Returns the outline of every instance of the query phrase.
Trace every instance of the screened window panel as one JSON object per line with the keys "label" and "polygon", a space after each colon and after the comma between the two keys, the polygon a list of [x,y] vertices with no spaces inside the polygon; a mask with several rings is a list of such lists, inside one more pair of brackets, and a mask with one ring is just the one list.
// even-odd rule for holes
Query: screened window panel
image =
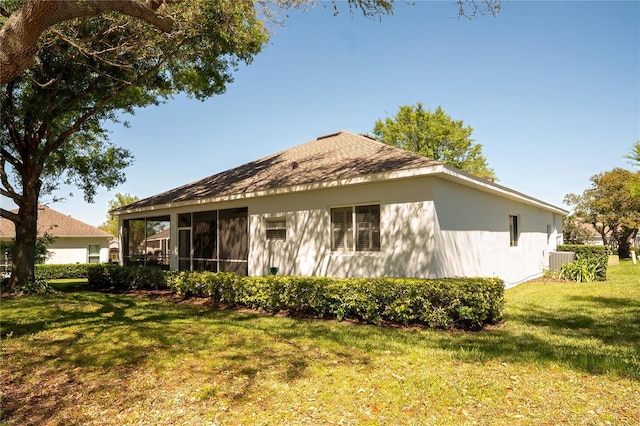
{"label": "screened window panel", "polygon": [[191,227],[191,213],[187,213],[183,214],[179,214],[178,217],[178,227]]}
{"label": "screened window panel", "polygon": [[232,272],[240,275],[247,276],[248,274],[248,262],[244,261],[220,261],[220,272]]}
{"label": "screened window panel", "polygon": [[337,208],[331,209],[331,221],[332,243],[332,251],[345,250],[353,250],[353,211],[352,207],[347,207],[345,208]]}
{"label": "screened window panel", "polygon": [[217,258],[217,229],[216,225],[217,221],[217,211],[209,211],[205,212],[201,212],[193,213],[193,224],[192,228],[193,236],[193,255],[194,259],[213,260]]}
{"label": "screened window panel", "polygon": [[193,270],[201,272],[203,271],[214,272],[218,272],[218,264],[217,260],[205,259],[193,259]]}
{"label": "screened window panel", "polygon": [[239,208],[233,209],[220,210],[219,215],[220,249],[219,255],[221,260],[248,260],[248,208]]}
{"label": "screened window panel", "polygon": [[182,271],[191,269],[191,230],[178,230],[178,244],[179,270]]}

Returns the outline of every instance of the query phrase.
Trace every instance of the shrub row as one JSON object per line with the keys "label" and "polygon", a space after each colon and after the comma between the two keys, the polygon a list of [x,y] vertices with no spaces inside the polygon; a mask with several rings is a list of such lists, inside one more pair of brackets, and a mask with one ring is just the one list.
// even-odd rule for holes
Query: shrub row
{"label": "shrub row", "polygon": [[312,315],[325,318],[354,319],[376,324],[389,322],[406,325],[419,324],[440,328],[451,327],[469,329],[480,329],[485,324],[498,322],[502,317],[504,302],[504,282],[496,278],[458,278],[429,280],[392,278],[356,279],[337,279],[322,277],[299,277],[279,276],[245,277],[228,273],[194,272],[168,272],[167,284],[177,295],[204,297],[233,306],[244,306],[269,312],[288,311],[293,314]]}
{"label": "shrub row", "polygon": [[600,281],[606,281],[606,276],[608,261],[608,246],[584,245],[566,245],[558,245],[556,251],[570,251],[576,253],[576,260],[582,260],[582,263],[594,263],[595,280]]}
{"label": "shrub row", "polygon": [[132,267],[128,267],[111,264],[96,264],[89,265],[87,278],[89,286],[98,290],[117,291],[133,289],[158,289],[167,287],[165,272],[158,267],[142,267],[136,266]]}
{"label": "shrub row", "polygon": [[36,264],[34,272],[36,280],[67,279],[88,278],[88,272],[89,264]]}

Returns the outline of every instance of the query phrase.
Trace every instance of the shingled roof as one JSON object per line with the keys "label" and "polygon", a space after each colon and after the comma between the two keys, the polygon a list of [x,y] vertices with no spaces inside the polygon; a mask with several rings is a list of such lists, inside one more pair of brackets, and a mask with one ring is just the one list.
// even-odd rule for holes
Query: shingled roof
{"label": "shingled roof", "polygon": [[[38,208],[38,235],[41,236],[46,233],[53,237],[111,237],[110,234],[97,228],[41,204]],[[15,228],[13,222],[3,218],[0,218],[0,237],[7,238],[15,238]]]}
{"label": "shingled roof", "polygon": [[143,199],[117,210],[121,211],[202,199],[240,194],[304,184],[325,182],[385,172],[438,165],[441,163],[410,152],[380,143],[368,137],[344,131],[340,131],[271,155],[177,188]]}

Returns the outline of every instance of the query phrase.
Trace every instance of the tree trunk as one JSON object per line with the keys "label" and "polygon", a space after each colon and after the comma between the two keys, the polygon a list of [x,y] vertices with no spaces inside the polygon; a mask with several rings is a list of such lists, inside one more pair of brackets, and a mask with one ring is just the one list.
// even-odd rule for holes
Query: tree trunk
{"label": "tree trunk", "polygon": [[630,245],[629,240],[634,231],[634,230],[625,231],[621,232],[618,241],[618,255],[620,259],[625,259],[630,257]]}
{"label": "tree trunk", "polygon": [[29,189],[29,185],[24,185],[24,198],[19,207],[18,212],[19,222],[15,223],[16,235],[15,243],[12,258],[12,263],[11,276],[7,290],[12,291],[18,286],[30,280],[34,280],[35,260],[37,233],[38,202],[40,189],[40,182]]}

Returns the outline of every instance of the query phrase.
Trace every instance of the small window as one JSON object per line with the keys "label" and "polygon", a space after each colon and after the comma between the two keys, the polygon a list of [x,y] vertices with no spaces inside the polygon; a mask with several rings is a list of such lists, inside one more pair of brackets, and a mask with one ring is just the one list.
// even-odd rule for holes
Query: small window
{"label": "small window", "polygon": [[88,250],[88,263],[100,263],[100,245],[89,245]]}
{"label": "small window", "polygon": [[366,206],[361,206],[338,208],[331,209],[331,239],[333,251],[367,251],[380,251],[380,205],[368,205]]}
{"label": "small window", "polygon": [[270,218],[266,220],[266,236],[267,240],[276,241],[286,241],[286,218]]}
{"label": "small window", "polygon": [[511,247],[515,247],[518,246],[519,234],[519,229],[518,216],[513,215],[509,215],[509,220],[510,244]]}

